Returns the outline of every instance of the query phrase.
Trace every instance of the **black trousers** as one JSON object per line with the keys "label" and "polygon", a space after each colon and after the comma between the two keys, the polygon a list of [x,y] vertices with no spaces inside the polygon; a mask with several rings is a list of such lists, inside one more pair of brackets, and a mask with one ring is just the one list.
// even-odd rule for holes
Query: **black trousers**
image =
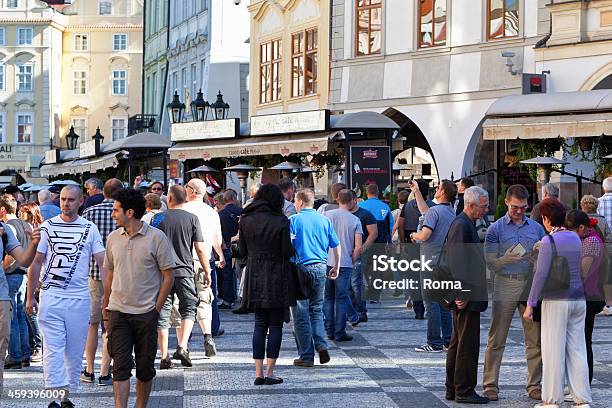
{"label": "black trousers", "polygon": [[605,305],[605,302],[599,301],[587,301],[586,315],[585,324],[585,335],[587,355],[587,359],[589,370],[589,381],[591,384],[593,377],[593,362],[592,339],[592,335],[594,327],[595,317],[602,310]]}
{"label": "black trousers", "polygon": [[457,397],[466,397],[474,393],[477,382],[477,375],[480,341],[480,312],[453,309],[453,330],[450,344],[448,350],[446,364],[446,389]]}
{"label": "black trousers", "polygon": [[[255,309],[255,323],[252,341],[253,349],[253,359],[273,358],[278,358],[280,351],[282,339],[282,332],[284,316],[284,308],[271,308],[269,309]],[[267,346],[266,344],[267,337]]]}

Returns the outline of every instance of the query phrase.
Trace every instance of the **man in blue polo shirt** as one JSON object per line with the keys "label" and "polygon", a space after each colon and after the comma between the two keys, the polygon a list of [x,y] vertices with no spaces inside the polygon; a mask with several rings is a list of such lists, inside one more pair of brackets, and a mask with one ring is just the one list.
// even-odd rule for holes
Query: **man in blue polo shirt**
{"label": "man in blue polo shirt", "polygon": [[328,252],[332,248],[333,258],[329,264],[333,265],[329,273],[329,279],[334,279],[339,275],[340,255],[339,240],[329,219],[313,210],[314,200],[314,192],[310,189],[303,189],[298,191],[295,197],[295,206],[298,213],[290,217],[290,230],[292,242],[296,253],[295,261],[301,270],[307,277],[308,287],[304,288],[308,298],[303,300],[298,300],[296,306],[291,308],[294,325],[294,333],[298,348],[299,358],[294,360],[294,365],[302,367],[314,367],[314,351],[318,351],[320,364],[324,364],[330,361],[327,342],[325,338],[323,307],[325,283],[327,278]]}

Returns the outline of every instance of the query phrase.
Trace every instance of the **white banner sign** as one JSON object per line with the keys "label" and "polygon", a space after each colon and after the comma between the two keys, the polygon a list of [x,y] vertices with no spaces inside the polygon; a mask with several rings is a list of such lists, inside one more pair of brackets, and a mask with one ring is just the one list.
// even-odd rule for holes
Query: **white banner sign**
{"label": "white banner sign", "polygon": [[171,140],[175,142],[184,141],[190,141],[216,139],[237,137],[239,132],[239,119],[234,118],[231,119],[196,122],[178,123],[172,124],[171,136]]}
{"label": "white banner sign", "polygon": [[59,160],[59,151],[56,149],[52,149],[54,150],[49,150],[45,152],[45,164],[53,164],[58,162]]}
{"label": "white banner sign", "polygon": [[280,114],[257,116],[251,117],[251,136],[290,133],[325,131],[329,125],[329,113],[325,110],[312,111]]}

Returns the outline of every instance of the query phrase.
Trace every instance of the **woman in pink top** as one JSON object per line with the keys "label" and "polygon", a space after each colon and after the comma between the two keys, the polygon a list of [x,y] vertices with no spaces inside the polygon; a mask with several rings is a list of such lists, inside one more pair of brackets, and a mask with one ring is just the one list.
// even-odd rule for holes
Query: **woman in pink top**
{"label": "woman in pink top", "polygon": [[576,233],[582,239],[581,271],[581,275],[583,283],[585,296],[587,303],[585,325],[585,337],[587,349],[587,360],[589,368],[589,382],[592,382],[593,372],[592,332],[594,327],[595,315],[600,312],[604,305],[602,284],[604,281],[602,272],[607,271],[604,264],[605,258],[605,246],[602,232],[598,227],[597,219],[589,218],[585,212],[578,210],[572,210],[567,213],[565,223],[566,227]]}

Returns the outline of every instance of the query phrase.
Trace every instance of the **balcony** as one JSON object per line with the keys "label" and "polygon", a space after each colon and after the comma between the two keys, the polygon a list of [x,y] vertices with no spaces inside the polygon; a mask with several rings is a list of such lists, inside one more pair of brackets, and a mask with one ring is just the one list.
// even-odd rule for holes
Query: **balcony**
{"label": "balcony", "polygon": [[130,136],[138,133],[145,132],[158,132],[158,126],[157,115],[151,114],[138,114],[133,116],[129,117],[128,122],[128,135]]}

